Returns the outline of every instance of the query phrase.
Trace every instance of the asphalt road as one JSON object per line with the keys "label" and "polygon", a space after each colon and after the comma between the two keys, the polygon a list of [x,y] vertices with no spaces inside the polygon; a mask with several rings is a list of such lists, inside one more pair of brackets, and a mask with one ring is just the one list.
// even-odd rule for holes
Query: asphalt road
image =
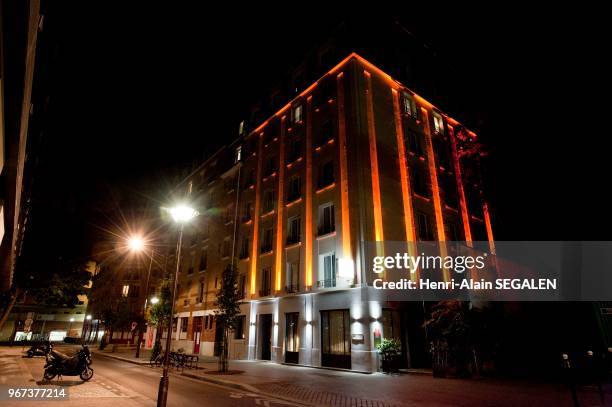
{"label": "asphalt road", "polygon": [[[88,382],[84,383],[77,377],[64,377],[60,383],[55,379],[48,384],[42,382],[42,368],[44,364],[44,358],[20,359],[27,369],[33,380],[23,386],[51,386],[64,385],[69,389],[69,400],[60,405],[80,405],[84,404],[89,407],[102,406],[155,406],[161,370],[133,364],[99,356],[94,358],[92,366],[94,370],[94,377]],[[177,375],[171,375],[167,406],[172,407],[205,406],[286,406],[296,405],[280,400],[272,399],[264,396],[197,380]],[[40,406],[48,403],[38,401],[30,403],[35,406]],[[21,401],[15,405],[25,406],[31,404]],[[58,402],[51,402],[58,406]]]}

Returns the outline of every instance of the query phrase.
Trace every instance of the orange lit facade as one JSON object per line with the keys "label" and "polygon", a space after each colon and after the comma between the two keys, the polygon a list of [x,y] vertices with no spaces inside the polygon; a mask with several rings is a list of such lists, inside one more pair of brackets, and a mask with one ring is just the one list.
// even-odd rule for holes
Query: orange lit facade
{"label": "orange lit facade", "polygon": [[[189,178],[196,202],[204,208],[198,224],[193,226],[191,243],[185,250],[176,315],[188,326],[176,328],[177,341],[189,351],[204,323],[191,320],[214,313],[214,296],[224,268],[232,262],[239,272],[238,284],[243,296],[243,324],[231,344],[230,355],[235,358],[262,359],[313,366],[330,366],[370,372],[377,370],[375,346],[382,337],[397,337],[404,345],[407,366],[412,364],[410,340],[405,333],[406,317],[398,305],[366,300],[368,272],[364,264],[363,242],[388,240],[401,241],[494,241],[489,212],[476,185],[463,179],[470,162],[464,145],[474,139],[475,135],[368,61],[353,52],[315,82],[308,84],[288,103],[205,162]],[[198,353],[214,353],[214,344],[200,342]]]}

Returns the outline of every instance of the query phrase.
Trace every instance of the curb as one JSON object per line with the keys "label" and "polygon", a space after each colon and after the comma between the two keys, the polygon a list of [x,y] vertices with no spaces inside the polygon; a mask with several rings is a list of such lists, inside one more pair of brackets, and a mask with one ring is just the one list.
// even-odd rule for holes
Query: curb
{"label": "curb", "polygon": [[118,356],[110,354],[98,352],[99,353],[92,353],[93,356],[101,356],[113,359],[119,360],[125,362],[143,366],[147,366],[151,363],[147,361],[138,361],[131,359]]}

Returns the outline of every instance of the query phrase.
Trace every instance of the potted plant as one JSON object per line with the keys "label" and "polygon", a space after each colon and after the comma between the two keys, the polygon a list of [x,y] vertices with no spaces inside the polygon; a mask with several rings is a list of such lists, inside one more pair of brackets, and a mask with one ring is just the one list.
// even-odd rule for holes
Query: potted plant
{"label": "potted plant", "polygon": [[383,372],[388,373],[398,372],[399,358],[401,354],[401,345],[399,341],[395,339],[391,338],[392,339],[384,338],[377,346],[378,351],[381,356],[381,367]]}

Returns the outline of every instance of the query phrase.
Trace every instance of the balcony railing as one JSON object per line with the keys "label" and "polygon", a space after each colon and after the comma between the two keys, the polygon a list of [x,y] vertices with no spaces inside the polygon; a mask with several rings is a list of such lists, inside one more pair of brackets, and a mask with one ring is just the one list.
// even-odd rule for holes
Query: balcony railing
{"label": "balcony railing", "polygon": [[336,279],[328,279],[324,280],[321,280],[317,281],[317,287],[320,288],[331,288],[336,287]]}
{"label": "balcony railing", "polygon": [[259,296],[262,297],[269,296],[271,291],[270,288],[259,289]]}
{"label": "balcony railing", "polygon": [[299,289],[299,284],[290,284],[292,285],[287,285],[285,289],[286,293],[295,293],[299,292],[300,288]]}
{"label": "balcony railing", "polygon": [[261,254],[268,253],[272,251],[272,244],[265,244],[261,246],[260,251]]}

